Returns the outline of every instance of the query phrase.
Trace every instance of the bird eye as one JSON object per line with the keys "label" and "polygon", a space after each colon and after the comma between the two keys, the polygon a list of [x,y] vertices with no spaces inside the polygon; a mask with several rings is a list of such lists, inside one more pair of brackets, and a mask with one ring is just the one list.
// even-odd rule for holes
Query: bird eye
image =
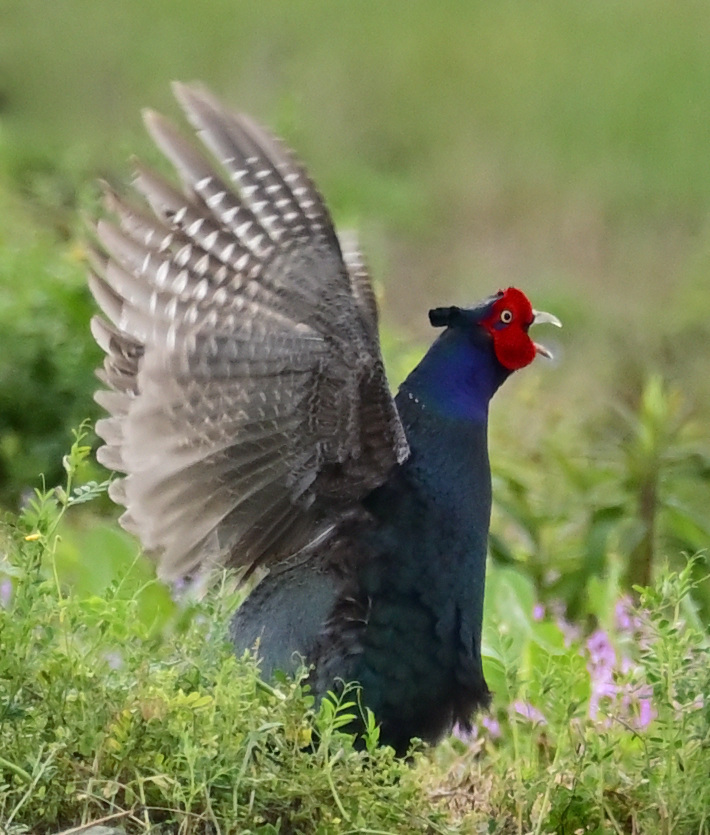
{"label": "bird eye", "polygon": [[513,318],[512,312],[508,309],[504,309],[500,315],[500,319],[505,325],[511,322]]}

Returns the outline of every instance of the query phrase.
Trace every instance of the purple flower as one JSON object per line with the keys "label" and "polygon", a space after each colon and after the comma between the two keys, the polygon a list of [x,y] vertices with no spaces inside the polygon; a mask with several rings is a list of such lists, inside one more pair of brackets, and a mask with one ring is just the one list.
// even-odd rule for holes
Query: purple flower
{"label": "purple flower", "polygon": [[544,619],[545,613],[545,608],[543,604],[537,603],[533,608],[532,617],[535,622],[538,622]]}
{"label": "purple flower", "polygon": [[104,658],[110,669],[115,670],[121,669],[123,667],[124,663],[123,657],[118,650],[114,650],[105,653]]}
{"label": "purple flower", "polygon": [[619,692],[619,689],[614,680],[614,676],[617,657],[608,635],[604,630],[598,629],[587,639],[586,646],[589,657],[587,668],[590,675],[591,691],[589,706],[589,715],[591,719],[596,720],[599,712],[600,703],[605,699],[613,703]]}
{"label": "purple flower", "polygon": [[639,730],[646,728],[658,716],[652,702],[652,688],[647,685],[634,685],[629,684],[623,691],[620,708],[618,712],[629,726]]}
{"label": "purple flower", "polygon": [[[587,639],[586,646],[588,657],[587,669],[590,675],[591,691],[589,706],[589,717],[608,727],[613,720],[617,719],[634,728],[641,729],[647,727],[656,715],[651,699],[652,689],[646,685],[624,683],[621,677],[633,673],[633,663],[630,658],[624,656],[619,659],[608,635],[604,630],[598,629]],[[623,598],[617,606],[617,621],[622,629],[637,631],[638,627],[636,620],[630,613],[630,604]],[[600,707],[603,703],[606,707],[604,718],[599,717]]]}
{"label": "purple flower", "polygon": [[653,706],[650,693],[650,688],[643,688],[647,691],[646,695],[639,695],[638,704],[639,709],[638,716],[636,723],[636,728],[641,729],[646,728],[656,718],[657,713]]}
{"label": "purple flower", "polygon": [[582,632],[579,626],[570,622],[565,615],[565,608],[561,601],[552,601],[549,607],[551,612],[555,617],[556,624],[563,636],[565,647],[569,647],[581,640]]}
{"label": "purple flower", "polygon": [[637,625],[636,620],[632,615],[632,603],[630,598],[625,595],[618,600],[615,606],[615,618],[616,626],[619,631],[631,633],[635,631]]}
{"label": "purple flower", "polygon": [[607,699],[612,703],[615,698],[618,694],[619,688],[611,682],[592,682],[592,690],[589,702],[589,717],[593,720],[597,720],[602,699]]}
{"label": "purple flower", "polygon": [[590,661],[588,668],[591,675],[598,678],[608,676],[615,666],[616,662],[616,653],[606,632],[601,629],[597,629],[587,640],[586,646],[589,654]]}
{"label": "purple flower", "polygon": [[620,669],[623,674],[628,674],[632,670],[634,665],[632,659],[627,656],[623,656],[621,660]]}
{"label": "purple flower", "polygon": [[480,723],[488,732],[491,738],[496,739],[501,736],[501,729],[500,724],[496,718],[488,715],[485,715],[481,718]]}
{"label": "purple flower", "polygon": [[651,643],[651,637],[648,632],[644,627],[643,613],[639,613],[635,608],[632,599],[627,595],[625,595],[617,601],[615,608],[615,624],[619,633],[634,640],[641,649],[648,649]]}
{"label": "purple flower", "polygon": [[541,711],[528,702],[524,702],[521,700],[516,700],[513,705],[514,711],[519,715],[528,720],[534,724],[539,724],[543,725],[547,724],[546,720]]}
{"label": "purple flower", "polygon": [[12,581],[8,578],[4,578],[0,584],[0,605],[4,608],[8,608],[11,600],[13,588]]}

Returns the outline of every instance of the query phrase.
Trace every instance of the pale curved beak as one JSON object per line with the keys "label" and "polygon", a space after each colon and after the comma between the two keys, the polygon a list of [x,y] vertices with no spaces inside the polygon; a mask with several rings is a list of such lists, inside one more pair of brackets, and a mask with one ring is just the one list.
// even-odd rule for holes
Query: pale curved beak
{"label": "pale curved beak", "polygon": [[562,327],[562,323],[557,317],[550,313],[542,311],[533,310],[533,324],[551,324],[557,327]]}
{"label": "pale curved beak", "polygon": [[[532,324],[551,324],[557,327],[563,327],[561,322],[555,315],[542,311],[533,310],[533,320]],[[537,353],[547,358],[552,359],[554,355],[545,347],[537,343],[533,343]]]}

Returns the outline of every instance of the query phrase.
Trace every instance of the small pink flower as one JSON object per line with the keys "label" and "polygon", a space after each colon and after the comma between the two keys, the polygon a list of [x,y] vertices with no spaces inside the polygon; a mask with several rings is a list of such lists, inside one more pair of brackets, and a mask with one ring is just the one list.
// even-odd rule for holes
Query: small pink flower
{"label": "small pink flower", "polygon": [[546,725],[547,723],[545,718],[541,711],[528,702],[523,702],[521,699],[514,702],[513,707],[516,713],[534,724]]}
{"label": "small pink flower", "polygon": [[123,656],[118,650],[114,650],[105,653],[104,658],[110,669],[115,670],[121,669],[124,664]]}
{"label": "small pink flower", "polygon": [[589,653],[590,661],[590,674],[598,673],[601,671],[611,671],[614,667],[616,663],[616,653],[612,645],[608,635],[604,630],[598,629],[590,635],[587,641],[587,649]]}
{"label": "small pink flower", "polygon": [[625,595],[618,600],[615,606],[615,620],[617,629],[622,632],[626,632],[630,633],[634,632],[637,626],[636,621],[632,614],[632,603],[630,598]]}
{"label": "small pink flower", "polygon": [[636,722],[636,728],[641,729],[648,727],[657,716],[657,713],[653,706],[650,695],[640,697],[638,702],[639,710],[638,718]]}
{"label": "small pink flower", "polygon": [[13,589],[12,582],[9,578],[4,578],[0,584],[0,605],[4,608],[8,608],[12,597],[12,593]]}
{"label": "small pink flower", "polygon": [[501,730],[499,721],[491,716],[485,715],[481,718],[480,723],[488,732],[491,738],[496,739],[501,736]]}

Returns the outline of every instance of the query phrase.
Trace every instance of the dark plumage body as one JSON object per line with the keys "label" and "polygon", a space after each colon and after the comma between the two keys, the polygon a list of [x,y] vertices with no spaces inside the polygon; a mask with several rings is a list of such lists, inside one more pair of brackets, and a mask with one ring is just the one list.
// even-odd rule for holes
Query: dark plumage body
{"label": "dark plumage body", "polygon": [[99,459],[127,476],[113,485],[112,496],[128,508],[122,520],[157,557],[164,577],[187,575],[217,562],[245,568],[247,575],[260,566],[270,569],[234,616],[231,632],[237,651],[256,648],[266,677],[278,668],[292,670],[303,657],[312,667],[310,682],[318,695],[354,679],[382,727],[382,740],[404,753],[413,735],[433,742],[487,701],[480,646],[491,488],[486,436],[489,400],[507,376],[545,350],[530,341],[526,330],[535,320],[552,321],[548,314],[536,314],[520,290],[504,290],[472,309],[444,308],[430,312],[431,324],[446,328],[392,400],[387,389],[378,343],[376,309],[368,275],[356,250],[342,252],[325,207],[306,173],[279,143],[244,117],[230,115],[204,91],[179,87],[178,96],[207,146],[216,154],[236,189],[159,116],[146,117],[153,136],[181,172],[185,196],[142,168],[137,185],[154,211],[154,218],[112,196],[120,227],[101,222],[92,291],[112,324],[96,318],[93,333],[108,355],[100,375],[110,390],[96,395],[112,414],[96,428],[106,442]]}
{"label": "dark plumage body", "polygon": [[[344,521],[314,557],[285,573],[267,577],[238,610],[232,625],[232,636],[238,651],[258,645],[267,676],[276,668],[295,669],[299,654],[316,666],[311,681],[319,694],[333,688],[335,680],[358,681],[363,687],[363,700],[381,722],[383,738],[402,752],[413,735],[434,742],[457,721],[467,723],[474,709],[487,703],[488,695],[481,664],[480,642],[491,493],[485,422],[447,415],[419,396],[416,375],[403,386],[396,400],[410,446],[410,458],[394,470],[387,482],[367,495],[354,519]],[[284,643],[284,635],[291,633],[293,640]]]}

